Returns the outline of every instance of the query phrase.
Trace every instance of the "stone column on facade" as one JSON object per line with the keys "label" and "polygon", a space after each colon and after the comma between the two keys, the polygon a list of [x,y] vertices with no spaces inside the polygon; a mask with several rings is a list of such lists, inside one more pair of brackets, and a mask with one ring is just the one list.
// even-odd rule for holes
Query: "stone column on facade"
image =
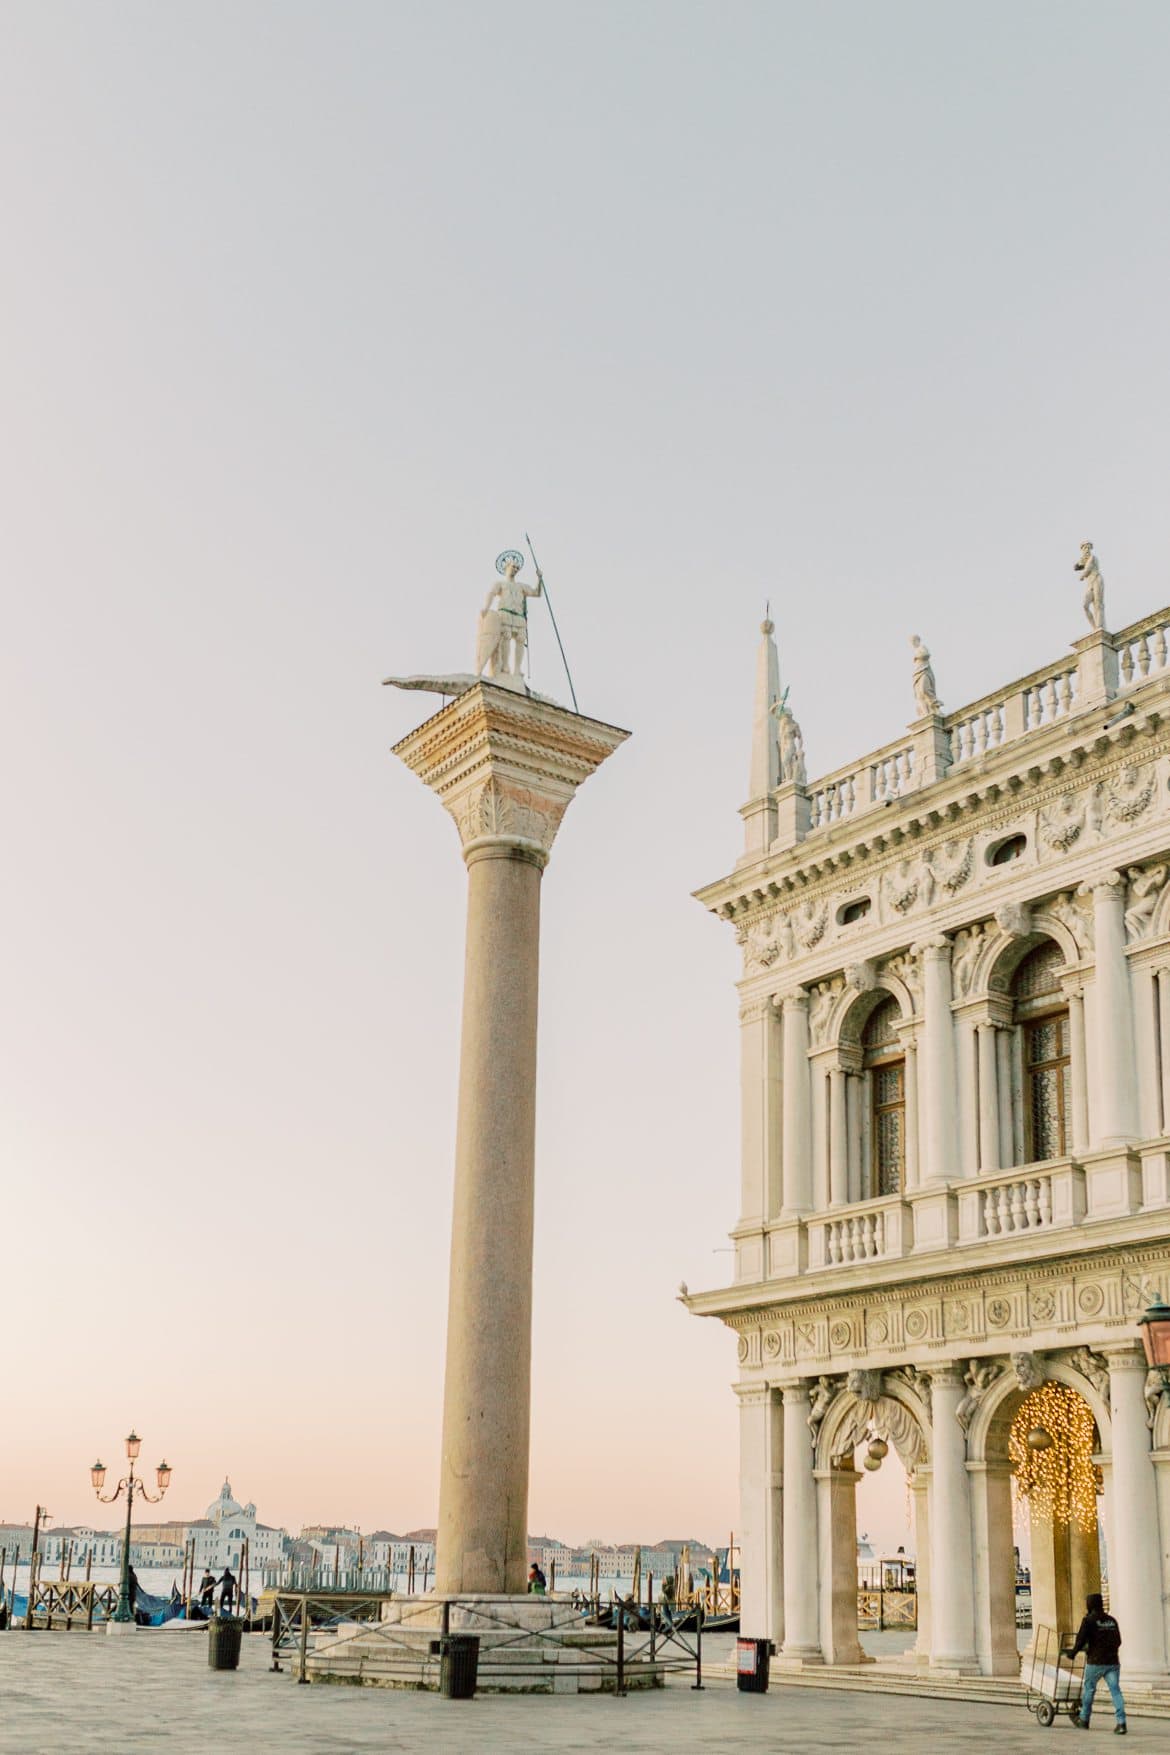
{"label": "stone column on facade", "polygon": [[967,1464],[971,1485],[975,1568],[976,1652],[981,1672],[986,1675],[1018,1677],[1020,1666],[1015,1610],[1015,1567],[1010,1464],[1005,1461]]}
{"label": "stone column on facade", "polygon": [[950,941],[944,937],[923,943],[918,949],[921,958],[924,1020],[920,1043],[920,1067],[922,1091],[922,1153],[927,1182],[951,1181],[956,1173],[955,1065]]}
{"label": "stone column on facade", "polygon": [[819,1627],[817,1512],[814,1454],[807,1422],[810,1402],[807,1383],[800,1383],[783,1388],[783,1457],[784,1631],[783,1659],[789,1662],[822,1663]]}
{"label": "stone column on facade", "polygon": [[996,1029],[994,1038],[996,1055],[996,1085],[999,1115],[999,1160],[1001,1169],[1011,1168],[1017,1163],[1015,1118],[1013,1101],[1014,1073],[1012,1048],[1014,1032],[1004,1029]]}
{"label": "stone column on facade", "polygon": [[1083,990],[1078,986],[1068,991],[1070,1046],[1070,1075],[1072,1102],[1071,1139],[1073,1154],[1080,1155],[1088,1149],[1089,1141],[1088,1108],[1088,1076],[1084,1000]]}
{"label": "stone column on facade", "polygon": [[920,1155],[918,1053],[916,1039],[912,1038],[905,1042],[905,1125],[906,1129],[905,1150],[906,1169],[905,1190],[917,1188],[920,1180]]}
{"label": "stone column on facade", "polygon": [[859,1201],[866,1197],[862,1181],[862,1129],[861,1080],[857,1074],[847,1071],[845,1088],[846,1094],[847,1165],[848,1197],[851,1203]]}
{"label": "stone column on facade", "polygon": [[1158,970],[1156,978],[1159,1025],[1161,1102],[1162,1106],[1162,1130],[1170,1129],[1170,969],[1164,968]]}
{"label": "stone column on facade", "polygon": [[826,1664],[857,1665],[864,1658],[858,1636],[858,1597],[856,1485],[860,1477],[851,1457],[832,1462],[817,1472],[819,1551],[818,1570],[820,1581],[821,1650]]}
{"label": "stone column on facade", "polygon": [[919,1464],[911,1483],[913,1528],[916,1559],[917,1634],[913,1653],[921,1665],[930,1659],[932,1624],[931,1550],[929,1510],[931,1472],[928,1465]]}
{"label": "stone column on facade", "polygon": [[813,1165],[813,1208],[819,1212],[826,1210],[830,1203],[828,1088],[828,1081],[822,1058],[810,1059],[811,1111],[811,1130]]}
{"label": "stone column on facade", "polygon": [[748,1001],[741,1010],[741,1188],[740,1225],[762,1224],[777,1215],[781,1200],[781,1096],[780,1023],[770,998]]}
{"label": "stone column on facade", "polygon": [[1000,1128],[996,1042],[997,1028],[992,1022],[981,1022],[977,1027],[979,1072],[979,1169],[984,1174],[993,1173],[1001,1168],[1000,1155]]}
{"label": "stone column on facade", "polygon": [[972,1521],[965,1434],[957,1419],[957,1411],[966,1389],[958,1366],[945,1365],[931,1371],[932,1463],[931,1545],[932,1613],[931,1666],[965,1672],[977,1670],[974,1643]]}
{"label": "stone column on facade", "polygon": [[846,1073],[841,1066],[831,1066],[829,1070],[830,1108],[829,1141],[830,1173],[830,1200],[832,1207],[847,1204],[849,1196],[848,1181],[848,1147]]}
{"label": "stone column on facade", "polygon": [[741,1628],[752,1637],[770,1638],[778,1643],[783,1641],[782,1412],[776,1393],[768,1386],[742,1385],[737,1388],[740,1414],[740,1533],[741,1555]]}
{"label": "stone column on facade", "polygon": [[783,1208],[785,1216],[795,1217],[810,1211],[812,1204],[812,1167],[810,1097],[808,996],[802,991],[783,997]]}
{"label": "stone column on facade", "polygon": [[1161,1101],[1156,1034],[1157,1026],[1153,971],[1150,964],[1129,962],[1129,970],[1132,999],[1140,1133],[1143,1138],[1155,1138],[1161,1133]]}
{"label": "stone column on facade", "polygon": [[1160,1554],[1167,1532],[1159,1532],[1156,1484],[1144,1392],[1147,1368],[1141,1347],[1105,1348],[1109,1367],[1111,1435],[1110,1605],[1123,1630],[1125,1677],[1134,1682],[1164,1682],[1167,1667],[1166,1630],[1162,1598]]}
{"label": "stone column on facade", "polygon": [[436,1574],[437,1593],[522,1593],[526,1590],[538,961],[541,877],[560,822],[578,786],[629,734],[504,687],[479,682],[395,746],[395,752],[437,794],[457,824],[469,877]]}
{"label": "stone column on facade", "polygon": [[1131,984],[1125,952],[1124,908],[1126,888],[1123,876],[1117,871],[1093,885],[1095,941],[1095,1004],[1096,1038],[1092,1063],[1095,1099],[1092,1106],[1097,1136],[1092,1143],[1100,1147],[1126,1144],[1138,1139],[1137,1089]]}
{"label": "stone column on facade", "polygon": [[957,1018],[955,1027],[958,1091],[959,1129],[958,1158],[960,1174],[965,1179],[976,1175],[979,1169],[979,1125],[977,1091],[977,1058],[976,1025],[969,1016]]}

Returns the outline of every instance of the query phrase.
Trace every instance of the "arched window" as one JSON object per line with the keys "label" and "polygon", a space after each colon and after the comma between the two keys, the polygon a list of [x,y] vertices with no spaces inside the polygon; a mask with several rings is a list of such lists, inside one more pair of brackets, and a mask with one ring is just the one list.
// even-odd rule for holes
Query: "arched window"
{"label": "arched window", "polygon": [[1059,946],[1048,940],[1027,955],[1017,969],[1012,985],[1015,1020],[1021,1031],[1025,1162],[1038,1162],[1066,1156],[1070,1147],[1072,1110],[1069,1011],[1059,978],[1065,964]]}
{"label": "arched window", "polygon": [[897,1001],[890,996],[876,1007],[865,1024],[862,1037],[863,1058],[870,1085],[870,1197],[901,1193],[905,1177],[905,1113],[906,1109],[905,1054],[895,1029],[900,1013]]}

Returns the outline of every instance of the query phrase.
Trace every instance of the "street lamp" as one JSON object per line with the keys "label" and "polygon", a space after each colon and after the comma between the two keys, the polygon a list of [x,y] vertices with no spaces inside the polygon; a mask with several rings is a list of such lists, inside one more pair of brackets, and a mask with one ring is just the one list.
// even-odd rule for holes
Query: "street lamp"
{"label": "street lamp", "polygon": [[149,1503],[156,1503],[163,1497],[170,1483],[172,1469],[164,1460],[156,1469],[158,1492],[152,1495],[141,1478],[135,1475],[134,1465],[141,1449],[141,1440],[132,1429],[125,1442],[130,1466],[128,1475],[120,1479],[113,1492],[106,1496],[101,1491],[107,1471],[100,1459],[91,1466],[91,1481],[97,1498],[103,1503],[115,1503],[125,1492],[127,1504],[118,1606],[110,1620],[116,1623],[133,1625],[135,1619],[129,1592],[129,1557],[133,1503],[136,1496],[143,1498]]}
{"label": "street lamp", "polygon": [[1161,1373],[1164,1393],[1170,1392],[1170,1306],[1160,1300],[1149,1307],[1138,1320],[1148,1367]]}

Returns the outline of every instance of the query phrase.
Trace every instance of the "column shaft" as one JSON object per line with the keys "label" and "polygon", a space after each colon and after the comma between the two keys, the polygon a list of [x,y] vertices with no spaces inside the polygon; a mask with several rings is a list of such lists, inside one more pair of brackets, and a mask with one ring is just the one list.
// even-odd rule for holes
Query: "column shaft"
{"label": "column shaft", "polygon": [[782,1481],[781,1462],[782,1418],[776,1395],[770,1388],[740,1390],[740,1539],[742,1546],[741,1599],[742,1627],[754,1629],[752,1636],[783,1640],[782,1562]]}
{"label": "column shaft", "polygon": [[843,1205],[848,1202],[848,1142],[845,1070],[839,1067],[831,1067],[829,1071],[830,1103],[830,1197],[832,1206]]}
{"label": "column shaft", "polygon": [[1013,1097],[1012,1032],[998,1029],[994,1032],[996,1063],[996,1086],[999,1116],[999,1168],[1013,1167],[1017,1162]]}
{"label": "column shaft", "polygon": [[804,1383],[783,1388],[784,1481],[783,1500],[785,1658],[822,1662],[818,1627],[817,1512],[813,1451],[807,1420],[810,1399]]}
{"label": "column shaft", "polygon": [[783,1207],[786,1215],[795,1216],[809,1211],[812,1204],[812,1173],[811,1150],[808,1004],[807,995],[788,995],[783,1002]]}
{"label": "column shaft", "polygon": [[921,1043],[921,1068],[923,1091],[922,1131],[924,1164],[927,1182],[951,1181],[956,1174],[955,1071],[954,1036],[951,1003],[952,994],[949,940],[934,941],[921,947],[924,1022]]}
{"label": "column shaft", "polygon": [[1088,1077],[1083,993],[1078,990],[1069,994],[1070,1050],[1070,1071],[1072,1091],[1072,1151],[1078,1156],[1088,1149],[1089,1139],[1088,1112]]}
{"label": "column shaft", "polygon": [[1160,1121],[1161,1105],[1156,1050],[1156,1022],[1153,972],[1148,964],[1130,965],[1129,973],[1132,995],[1138,1091],[1138,1107],[1140,1130],[1143,1138],[1155,1138],[1161,1132]]}
{"label": "column shaft", "polygon": [[971,1510],[965,1435],[955,1415],[965,1389],[958,1371],[945,1366],[932,1374],[931,1387],[933,1448],[931,1486],[932,1665],[941,1668],[975,1669]]}
{"label": "column shaft", "polygon": [[781,1148],[780,1125],[781,1103],[780,1024],[770,1000],[750,1004],[741,1020],[741,1223],[761,1222],[776,1216],[781,1198],[780,1181]]}
{"label": "column shaft", "polygon": [[1094,1061],[1097,1102],[1095,1106],[1097,1136],[1093,1144],[1103,1147],[1127,1143],[1139,1137],[1132,996],[1125,950],[1124,905],[1126,884],[1117,872],[1093,887],[1095,931],[1096,994],[1095,999],[1096,1037]]}
{"label": "column shaft", "polygon": [[961,1174],[965,1179],[976,1175],[979,1169],[979,1124],[977,1100],[977,1061],[976,1030],[970,1019],[959,1019],[956,1028],[956,1047],[958,1071],[959,1111],[959,1165]]}
{"label": "column shaft", "polygon": [[438,1592],[522,1592],[526,1589],[538,960],[541,863],[507,845],[487,844],[469,857],[469,885],[436,1575]]}
{"label": "column shaft", "polygon": [[1135,1680],[1164,1679],[1166,1671],[1165,1627],[1162,1607],[1157,1497],[1149,1431],[1143,1394],[1146,1375],[1145,1361],[1138,1348],[1108,1353],[1112,1434],[1110,1582],[1110,1604],[1123,1631],[1125,1675]]}
{"label": "column shaft", "polygon": [[1157,976],[1161,1094],[1162,1098],[1162,1131],[1170,1130],[1170,970],[1160,969]]}
{"label": "column shaft", "polygon": [[905,1078],[906,1168],[904,1192],[917,1187],[920,1179],[918,1052],[916,1040],[906,1042]]}
{"label": "column shaft", "polygon": [[996,1027],[988,1021],[978,1025],[979,1091],[979,1168],[982,1173],[991,1173],[1000,1169],[1000,1127],[997,1070]]}

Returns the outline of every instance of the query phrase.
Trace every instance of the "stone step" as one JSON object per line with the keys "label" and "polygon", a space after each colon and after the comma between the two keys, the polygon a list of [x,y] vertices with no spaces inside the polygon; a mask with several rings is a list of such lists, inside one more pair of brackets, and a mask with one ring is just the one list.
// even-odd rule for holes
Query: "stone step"
{"label": "stone step", "polygon": [[[968,1677],[886,1670],[874,1664],[861,1668],[811,1665],[803,1669],[782,1669],[772,1666],[771,1686],[791,1686],[960,1700],[974,1703],[1024,1706],[1028,1692],[1024,1683],[1010,1678]],[[1127,1714],[1132,1717],[1170,1719],[1170,1691],[1130,1691],[1126,1692]],[[705,1665],[705,1674],[715,1678],[736,1681],[734,1664]],[[1102,1697],[1099,1691],[1095,1712],[1094,1724],[1102,1709]],[[1121,1681],[1125,1692],[1124,1672]]]}

